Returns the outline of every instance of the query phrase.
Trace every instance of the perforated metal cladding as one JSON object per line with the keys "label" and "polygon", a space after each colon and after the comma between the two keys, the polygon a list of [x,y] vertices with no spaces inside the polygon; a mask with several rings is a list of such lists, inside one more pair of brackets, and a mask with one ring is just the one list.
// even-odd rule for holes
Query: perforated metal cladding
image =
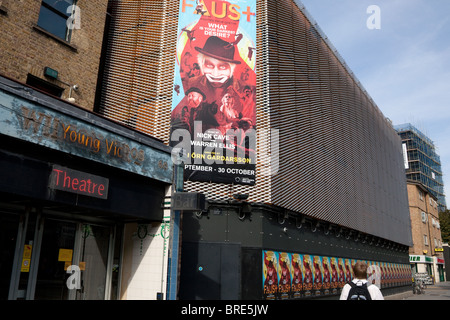
{"label": "perforated metal cladding", "polygon": [[114,0],[110,3],[112,16],[105,67],[105,82],[99,112],[109,118],[161,139],[168,144],[169,134],[171,92],[173,84],[174,55],[176,44],[176,33],[179,2],[175,1],[123,0]]}
{"label": "perforated metal cladding", "polygon": [[[257,0],[257,100],[258,154],[255,186],[242,186],[186,181],[185,190],[205,193],[210,200],[228,200],[234,193],[249,193],[249,201],[276,205],[296,212],[405,244],[410,244],[409,215],[400,139],[365,91],[322,35],[319,28],[312,26],[306,12],[299,1],[285,0]],[[107,84],[104,89],[101,111],[107,116],[159,138],[168,144],[176,38],[176,30],[179,1],[128,1],[114,0],[113,22],[107,59]],[[268,159],[273,155],[278,155],[278,173],[268,176]],[[262,129],[279,129],[278,145],[271,135],[263,134]]]}

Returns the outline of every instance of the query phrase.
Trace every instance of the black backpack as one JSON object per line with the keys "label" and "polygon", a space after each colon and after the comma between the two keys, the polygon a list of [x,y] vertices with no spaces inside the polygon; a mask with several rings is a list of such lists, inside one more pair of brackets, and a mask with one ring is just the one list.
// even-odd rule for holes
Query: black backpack
{"label": "black backpack", "polygon": [[351,288],[349,292],[347,300],[372,300],[369,292],[367,287],[367,283],[361,284],[363,285],[357,285],[351,281],[347,283],[351,286]]}

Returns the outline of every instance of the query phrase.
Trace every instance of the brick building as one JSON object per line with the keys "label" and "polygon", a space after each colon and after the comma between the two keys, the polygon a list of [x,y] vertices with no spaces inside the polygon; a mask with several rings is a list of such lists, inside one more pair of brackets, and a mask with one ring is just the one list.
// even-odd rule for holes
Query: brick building
{"label": "brick building", "polygon": [[440,228],[439,219],[437,198],[430,193],[426,187],[419,183],[409,180],[407,185],[410,211],[413,246],[409,247],[410,259],[414,273],[427,273],[437,281],[444,281],[444,270],[443,247]]}
{"label": "brick building", "polygon": [[168,232],[168,213],[164,213],[163,202],[171,187],[172,171],[169,147],[157,139],[106,119],[93,112],[102,72],[101,58],[108,21],[108,0],[77,1],[29,0],[1,0],[0,5],[0,248],[2,254],[0,265],[0,300],[36,300],[156,299],[158,293],[165,291]]}
{"label": "brick building", "polygon": [[[77,13],[68,8],[76,1],[26,1],[2,0],[0,14],[0,28],[2,32],[0,46],[0,74],[30,85],[63,99],[74,98],[74,103],[88,110],[94,110],[94,104],[103,38],[107,13],[108,0],[80,1],[77,5]],[[79,24],[74,23],[72,28],[67,28],[67,21],[72,18],[74,22],[78,19]],[[78,90],[69,90],[73,85],[78,85]],[[45,68],[50,68],[45,75]]]}

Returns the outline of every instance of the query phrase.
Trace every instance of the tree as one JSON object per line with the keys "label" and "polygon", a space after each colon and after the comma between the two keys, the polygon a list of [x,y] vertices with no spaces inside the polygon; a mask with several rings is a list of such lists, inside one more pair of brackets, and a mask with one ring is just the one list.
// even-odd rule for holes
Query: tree
{"label": "tree", "polygon": [[445,243],[450,243],[450,212],[447,208],[447,210],[440,212],[439,213],[439,220],[441,232],[442,240]]}

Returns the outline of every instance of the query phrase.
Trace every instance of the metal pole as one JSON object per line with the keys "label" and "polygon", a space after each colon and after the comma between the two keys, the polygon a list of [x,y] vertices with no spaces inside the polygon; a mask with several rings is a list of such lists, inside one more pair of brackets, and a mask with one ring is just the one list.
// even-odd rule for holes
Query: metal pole
{"label": "metal pole", "polygon": [[[181,211],[171,209],[170,232],[169,244],[168,265],[167,294],[166,300],[176,300],[178,291],[178,268],[180,260],[180,233]],[[174,174],[171,193],[172,197],[175,192],[183,192],[184,182],[183,176],[184,172],[183,161],[179,164],[174,164]],[[171,208],[172,206],[172,200],[171,202]]]}

